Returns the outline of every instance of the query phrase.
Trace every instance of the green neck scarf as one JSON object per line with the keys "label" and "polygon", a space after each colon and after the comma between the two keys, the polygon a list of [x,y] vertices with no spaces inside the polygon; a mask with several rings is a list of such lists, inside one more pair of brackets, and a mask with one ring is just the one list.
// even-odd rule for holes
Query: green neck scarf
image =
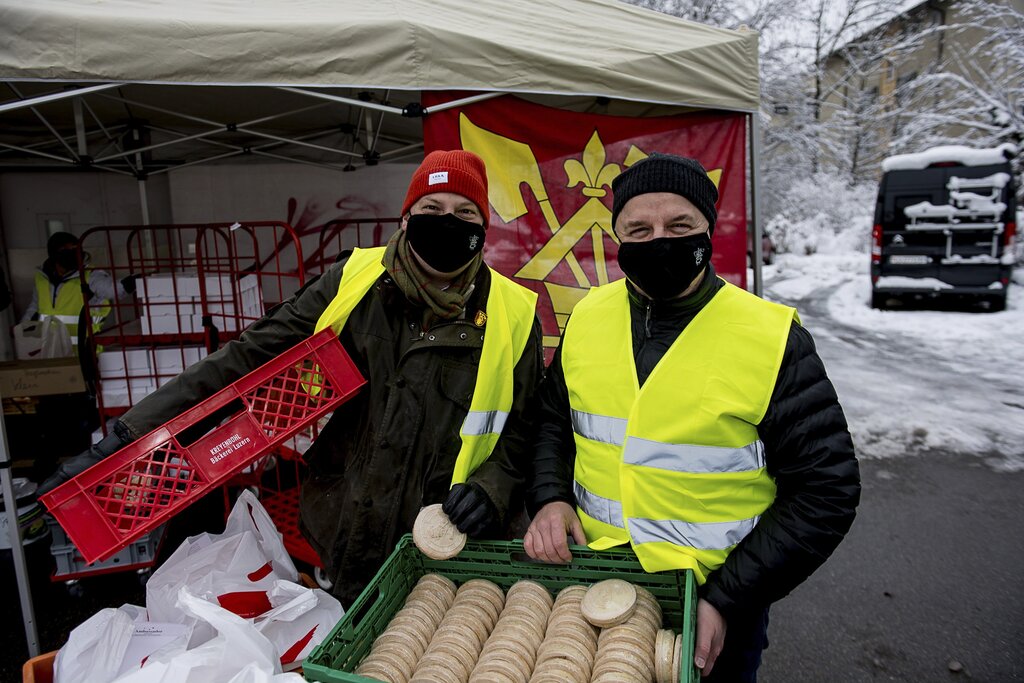
{"label": "green neck scarf", "polygon": [[466,303],[473,290],[473,283],[482,264],[482,254],[477,254],[465,270],[447,283],[439,283],[431,279],[412,253],[404,230],[398,230],[389,241],[383,259],[383,264],[399,288],[409,301],[424,308],[422,324],[424,329],[429,329],[435,321],[456,319],[464,314]]}

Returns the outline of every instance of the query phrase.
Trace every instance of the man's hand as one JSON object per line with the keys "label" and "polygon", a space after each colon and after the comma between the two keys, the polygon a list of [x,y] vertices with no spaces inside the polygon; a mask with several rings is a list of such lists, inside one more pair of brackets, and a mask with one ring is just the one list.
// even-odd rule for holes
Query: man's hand
{"label": "man's hand", "polygon": [[726,631],[726,624],[725,620],[716,608],[701,597],[698,602],[697,611],[696,638],[694,650],[694,662],[703,677],[710,674],[716,660],[723,648]]}
{"label": "man's hand", "polygon": [[567,535],[571,535],[577,545],[586,545],[587,541],[581,523],[572,506],[564,502],[553,502],[546,505],[537,513],[524,537],[524,547],[529,557],[551,563],[568,563],[573,560],[568,548]]}
{"label": "man's hand", "polygon": [[118,435],[113,429],[110,434],[80,454],[71,458],[60,464],[54,473],[40,484],[36,492],[37,496],[48,492],[88,469],[88,468],[115,453],[129,443]]}
{"label": "man's hand", "polygon": [[455,484],[450,491],[448,497],[442,505],[442,509],[456,527],[462,532],[473,538],[479,538],[494,534],[498,526],[498,512],[496,507],[484,490],[479,485],[472,483],[466,484]]}
{"label": "man's hand", "polygon": [[130,274],[120,280],[121,287],[123,288],[126,293],[131,294],[135,293],[137,288],[137,281],[141,276],[137,274]]}

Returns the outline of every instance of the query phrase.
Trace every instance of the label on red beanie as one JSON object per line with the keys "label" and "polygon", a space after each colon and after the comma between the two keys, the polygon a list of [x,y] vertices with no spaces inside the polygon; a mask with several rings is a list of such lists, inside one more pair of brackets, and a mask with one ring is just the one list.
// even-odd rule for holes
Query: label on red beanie
{"label": "label on red beanie", "polygon": [[448,171],[441,171],[429,174],[428,181],[428,185],[432,186],[439,184],[444,184],[448,183]]}

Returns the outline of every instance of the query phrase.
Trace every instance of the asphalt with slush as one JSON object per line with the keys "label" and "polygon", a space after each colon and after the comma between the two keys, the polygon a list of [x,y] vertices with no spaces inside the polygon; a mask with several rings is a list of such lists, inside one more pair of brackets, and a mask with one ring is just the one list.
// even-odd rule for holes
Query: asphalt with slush
{"label": "asphalt with slush", "polygon": [[758,680],[764,683],[903,681],[924,682],[984,681],[998,683],[1024,680],[1024,472],[995,472],[977,457],[934,453],[923,457],[861,461],[863,489],[857,520],[843,544],[816,574],[772,609],[769,642]]}

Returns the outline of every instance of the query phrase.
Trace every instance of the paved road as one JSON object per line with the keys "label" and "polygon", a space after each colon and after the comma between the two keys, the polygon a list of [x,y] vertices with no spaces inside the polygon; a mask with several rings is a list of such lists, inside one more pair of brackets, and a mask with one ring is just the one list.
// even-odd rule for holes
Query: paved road
{"label": "paved road", "polygon": [[1024,571],[1024,473],[997,473],[974,458],[934,453],[925,456],[888,461],[862,461],[863,497],[857,521],[843,545],[817,574],[772,609],[771,642],[762,667],[762,683],[893,681],[984,681],[994,683],[1024,682]]}
{"label": "paved road", "polygon": [[[1024,471],[1012,471],[1024,446],[1017,437],[1024,422],[1024,390],[1017,376],[992,366],[992,358],[969,362],[939,354],[888,331],[856,329],[831,318],[829,300],[836,288],[824,286],[788,303],[796,305],[813,335],[847,414],[861,457],[863,493],[856,523],[845,541],[821,571],[772,609],[771,642],[760,673],[762,683],[839,683],[869,681],[977,681],[1007,683],[1024,679]],[[960,435],[963,428],[975,429],[977,449],[963,453],[935,447],[947,435]]]}

